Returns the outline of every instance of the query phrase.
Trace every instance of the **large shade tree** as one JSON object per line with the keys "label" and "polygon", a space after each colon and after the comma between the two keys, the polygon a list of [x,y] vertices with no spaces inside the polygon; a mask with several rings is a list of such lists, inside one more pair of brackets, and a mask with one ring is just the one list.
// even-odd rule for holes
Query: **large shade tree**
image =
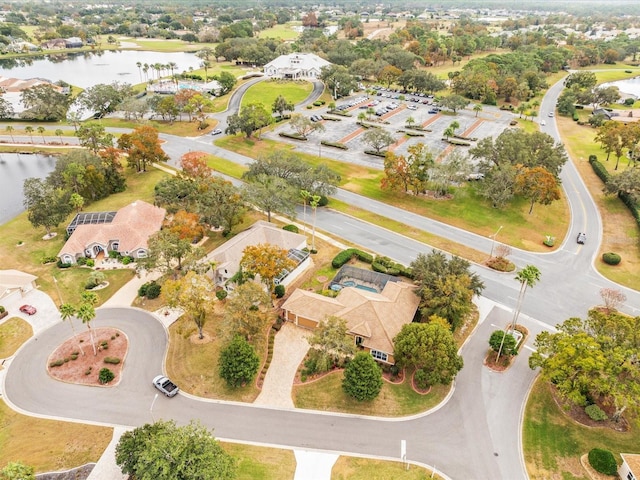
{"label": "large shade tree", "polygon": [[212,282],[208,276],[190,271],[183,277],[176,280],[167,280],[162,289],[162,296],[170,307],[182,309],[195,324],[198,329],[198,334],[200,339],[204,339],[203,329],[208,315],[212,313],[214,307],[215,297],[215,288]]}

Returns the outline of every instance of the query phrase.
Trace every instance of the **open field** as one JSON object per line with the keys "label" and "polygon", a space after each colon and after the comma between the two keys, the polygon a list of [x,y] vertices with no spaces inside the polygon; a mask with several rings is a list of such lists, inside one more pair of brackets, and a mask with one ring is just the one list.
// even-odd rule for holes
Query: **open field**
{"label": "open field", "polygon": [[281,95],[289,102],[295,104],[299,103],[306,99],[313,89],[312,83],[305,81],[294,81],[268,80],[257,83],[250,87],[243,97],[242,102],[243,105],[254,103],[262,104],[269,112],[277,97]]}
{"label": "open field", "polygon": [[297,39],[301,35],[292,28],[293,27],[302,23],[300,22],[288,22],[285,24],[278,24],[273,27],[268,29],[262,30],[257,34],[258,38],[272,38],[284,40],[293,40]]}
{"label": "open field", "polygon": [[117,40],[122,43],[119,48],[125,49],[132,48],[127,46],[127,44],[134,44],[136,49],[161,52],[188,52],[199,51],[206,47],[213,48],[218,44],[206,43],[191,43],[176,39],[147,39],[128,37],[118,37]]}
{"label": "open field", "polygon": [[593,448],[600,448],[612,451],[620,464],[619,453],[640,453],[640,426],[637,419],[628,432],[620,433],[607,428],[588,427],[580,425],[566,415],[554,400],[548,383],[539,378],[534,384],[526,406],[523,429],[523,446],[526,466],[531,480],[547,479],[552,480],[589,479],[588,475],[580,463],[580,457]]}

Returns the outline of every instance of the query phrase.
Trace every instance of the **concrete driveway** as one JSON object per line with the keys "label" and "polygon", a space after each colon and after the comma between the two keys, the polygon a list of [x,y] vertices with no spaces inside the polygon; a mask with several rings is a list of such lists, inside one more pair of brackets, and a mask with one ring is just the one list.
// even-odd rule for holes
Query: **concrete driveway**
{"label": "concrete driveway", "polygon": [[[9,313],[5,320],[12,317],[18,317],[24,319],[33,327],[34,336],[61,321],[60,315],[56,305],[52,299],[45,293],[37,289],[28,292],[22,297],[14,298],[7,303],[3,304]],[[26,304],[36,307],[37,313],[33,315],[28,315],[19,311],[19,307]]]}

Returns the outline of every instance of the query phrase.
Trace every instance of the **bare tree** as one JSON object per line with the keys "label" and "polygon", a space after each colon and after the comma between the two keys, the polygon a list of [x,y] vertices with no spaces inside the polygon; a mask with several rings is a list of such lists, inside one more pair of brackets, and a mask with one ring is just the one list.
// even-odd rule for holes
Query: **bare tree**
{"label": "bare tree", "polygon": [[503,244],[500,244],[496,246],[495,251],[496,257],[501,258],[505,258],[511,255],[512,251],[511,247],[507,245]]}
{"label": "bare tree", "polygon": [[600,295],[603,300],[606,309],[608,313],[611,313],[617,311],[618,307],[628,299],[620,290],[609,288],[602,288],[600,291]]}

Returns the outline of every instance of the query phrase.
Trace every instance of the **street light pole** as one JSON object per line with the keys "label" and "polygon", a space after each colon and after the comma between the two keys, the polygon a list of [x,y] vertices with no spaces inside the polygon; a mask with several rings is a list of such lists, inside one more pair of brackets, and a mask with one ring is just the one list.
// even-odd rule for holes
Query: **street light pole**
{"label": "street light pole", "polygon": [[490,258],[493,258],[493,254],[495,243],[496,238],[499,233],[503,227],[502,224],[497,231],[492,236],[492,243],[490,255]]}
{"label": "street light pole", "polygon": [[62,305],[64,303],[61,295],[56,277],[55,278],[55,274],[52,278],[60,301],[60,305]]}

